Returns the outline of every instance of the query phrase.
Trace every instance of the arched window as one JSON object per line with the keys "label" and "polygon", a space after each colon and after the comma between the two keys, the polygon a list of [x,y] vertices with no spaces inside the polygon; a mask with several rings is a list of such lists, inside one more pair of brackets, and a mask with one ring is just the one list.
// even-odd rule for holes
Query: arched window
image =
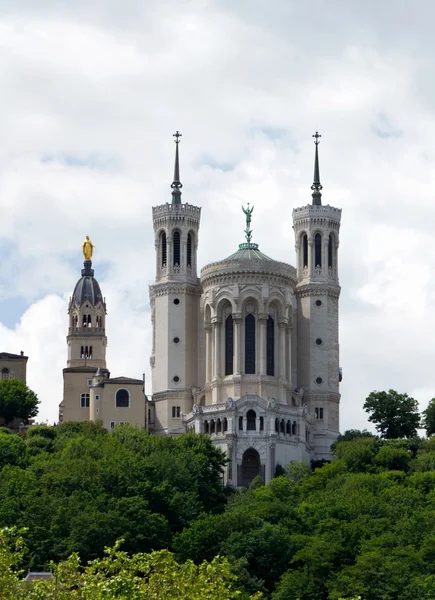
{"label": "arched window", "polygon": [[264,417],[262,416],[260,416],[260,431],[263,431],[264,429]]}
{"label": "arched window", "polygon": [[116,392],[116,407],[119,408],[129,408],[129,402],[130,398],[128,390],[124,389],[121,389]]}
{"label": "arched window", "polygon": [[90,357],[88,355],[88,348],[89,347],[85,346],[85,352],[84,350],[85,358],[86,358]]}
{"label": "arched window", "polygon": [[92,358],[93,356],[93,350],[91,345],[89,348],[89,358]]}
{"label": "arched window", "polygon": [[279,420],[277,417],[275,420],[275,432],[278,433],[279,433]]}
{"label": "arched window", "polygon": [[207,420],[205,420],[204,423],[204,433],[209,433],[209,425]]}
{"label": "arched window", "polygon": [[82,326],[84,329],[87,325],[87,315],[83,315],[83,319]]}
{"label": "arched window", "polygon": [[179,266],[180,264],[180,232],[176,230],[173,234],[173,265],[175,266]]}
{"label": "arched window", "polygon": [[314,241],[315,259],[315,267],[321,267],[322,265],[321,247],[322,241],[322,237],[320,233],[316,233]]}
{"label": "arched window", "polygon": [[297,435],[297,424],[295,420],[292,425],[292,435]]}
{"label": "arched window", "polygon": [[286,434],[291,435],[291,421],[287,421],[286,426]]}
{"label": "arched window", "polygon": [[250,431],[255,431],[256,429],[256,414],[254,410],[249,410],[247,413],[247,430]]}
{"label": "arched window", "polygon": [[3,368],[2,371],[1,376],[2,374],[2,380],[8,380],[10,377],[10,372],[8,368]]}
{"label": "arched window", "polygon": [[242,431],[243,429],[243,416],[240,416],[239,419],[239,431]]}
{"label": "arched window", "polygon": [[220,418],[218,418],[216,424],[216,431],[217,433],[221,433],[222,431],[222,423]]}
{"label": "arched window", "polygon": [[225,375],[229,375],[233,374],[233,363],[234,341],[234,325],[231,313],[225,320]]}
{"label": "arched window", "polygon": [[91,315],[88,315],[87,318],[87,326],[90,327],[91,327],[92,324],[91,319]]}
{"label": "arched window", "polygon": [[187,237],[187,267],[191,267],[192,265],[192,235],[190,232]]}
{"label": "arched window", "polygon": [[245,319],[245,374],[255,374],[256,370],[256,362],[255,358],[256,352],[255,340],[256,334],[256,327],[255,318],[253,314],[248,314]]}
{"label": "arched window", "polygon": [[267,322],[267,376],[274,376],[274,348],[275,344],[274,333],[274,319],[269,315]]}
{"label": "arched window", "polygon": [[332,268],[333,264],[333,245],[334,239],[332,234],[329,235],[328,246],[328,267],[331,268]]}
{"label": "arched window", "polygon": [[81,346],[81,350],[80,355],[82,359],[85,357],[84,354],[84,346]]}
{"label": "arched window", "polygon": [[161,232],[160,237],[160,241],[161,261],[161,265],[162,267],[166,267],[167,261],[167,243],[166,234],[165,232]]}
{"label": "arched window", "polygon": [[228,421],[226,417],[223,420],[223,432],[229,431],[228,430]]}
{"label": "arched window", "polygon": [[280,425],[280,429],[281,433],[285,434],[285,423],[284,419],[282,419]]}
{"label": "arched window", "polygon": [[216,430],[215,427],[215,421],[212,419],[210,422],[210,434],[214,434]]}
{"label": "arched window", "polygon": [[308,267],[308,238],[307,234],[304,234],[302,238],[302,245],[303,263],[303,267]]}

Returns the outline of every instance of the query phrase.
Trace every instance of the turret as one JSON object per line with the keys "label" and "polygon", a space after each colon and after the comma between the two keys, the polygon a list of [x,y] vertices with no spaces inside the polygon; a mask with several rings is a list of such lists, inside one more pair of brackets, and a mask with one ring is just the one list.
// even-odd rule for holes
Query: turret
{"label": "turret", "polygon": [[339,431],[339,350],[338,303],[340,292],[338,273],[338,253],[341,210],[329,205],[322,205],[322,186],[320,182],[319,155],[318,147],[321,135],[315,132],[315,146],[314,177],[312,187],[312,203],[293,210],[293,221],[296,247],[297,267],[297,281],[296,294],[298,305],[298,387],[304,389],[304,397],[312,414],[316,414],[318,422],[315,436],[316,458],[329,458],[329,446],[336,438]]}

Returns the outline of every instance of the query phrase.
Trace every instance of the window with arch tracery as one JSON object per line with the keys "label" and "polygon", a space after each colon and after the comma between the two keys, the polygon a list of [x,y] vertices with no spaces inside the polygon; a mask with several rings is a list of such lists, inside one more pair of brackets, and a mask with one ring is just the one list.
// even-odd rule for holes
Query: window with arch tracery
{"label": "window with arch tracery", "polygon": [[187,237],[187,246],[186,250],[187,256],[187,267],[191,267],[192,265],[192,235],[190,232]]}
{"label": "window with arch tracery", "polygon": [[167,261],[167,241],[166,234],[165,232],[161,232],[160,237],[160,243],[161,261],[161,265],[162,267],[166,267]]}
{"label": "window with arch tracery", "polygon": [[269,315],[267,322],[267,372],[266,370],[268,376],[274,376],[275,372],[274,371],[274,359],[275,337],[274,332],[275,328],[274,319]]}
{"label": "window with arch tracery", "polygon": [[124,389],[121,389],[116,392],[115,403],[116,407],[119,408],[129,408],[129,402],[130,398],[128,390]]}
{"label": "window with arch tracery", "polygon": [[304,234],[302,238],[302,251],[303,263],[303,267],[308,267],[308,238],[307,234]]}
{"label": "window with arch tracery", "polygon": [[180,232],[176,230],[173,234],[173,265],[175,266],[179,266],[180,264],[180,251],[181,247],[180,240]]}
{"label": "window with arch tracery", "polygon": [[322,237],[320,233],[316,233],[318,234],[315,234],[314,244],[315,260],[315,267],[321,267],[322,265],[322,253],[321,251]]}
{"label": "window with arch tracery", "polygon": [[232,314],[231,314],[226,317],[225,322],[225,375],[233,375],[233,367],[234,345],[234,325],[233,321]]}
{"label": "window with arch tracery", "polygon": [[248,314],[245,318],[245,374],[255,374],[256,370],[256,327],[255,318],[253,314]]}
{"label": "window with arch tracery", "polygon": [[1,376],[2,374],[2,380],[8,380],[10,377],[10,372],[8,368],[3,368],[2,371]]}

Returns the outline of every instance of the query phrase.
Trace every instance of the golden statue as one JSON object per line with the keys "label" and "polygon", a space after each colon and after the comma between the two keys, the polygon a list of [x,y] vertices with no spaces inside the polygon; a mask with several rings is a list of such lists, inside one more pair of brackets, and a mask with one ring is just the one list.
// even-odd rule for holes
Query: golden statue
{"label": "golden statue", "polygon": [[91,260],[93,253],[94,246],[91,241],[88,235],[82,245],[82,250],[85,260]]}

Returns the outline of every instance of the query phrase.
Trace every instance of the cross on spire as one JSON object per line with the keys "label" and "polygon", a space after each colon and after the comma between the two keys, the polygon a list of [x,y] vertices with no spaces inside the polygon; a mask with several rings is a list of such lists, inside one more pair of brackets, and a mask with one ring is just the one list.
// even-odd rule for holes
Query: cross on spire
{"label": "cross on spire", "polygon": [[313,199],[312,204],[314,205],[321,206],[321,191],[323,187],[320,182],[319,160],[318,151],[318,147],[320,140],[321,135],[316,131],[313,135],[315,147],[315,155],[314,174],[313,183],[311,187],[313,191],[312,196]]}
{"label": "cross on spire", "polygon": [[312,135],[313,138],[315,138],[315,140],[314,142],[316,146],[320,143],[321,134],[319,134],[316,130],[315,134]]}
{"label": "cross on spire", "polygon": [[179,162],[179,145],[182,134],[177,130],[173,135],[176,146],[175,158],[174,173],[174,177],[172,185],[171,183],[172,193],[172,204],[181,204],[181,191],[182,185],[180,181]]}

